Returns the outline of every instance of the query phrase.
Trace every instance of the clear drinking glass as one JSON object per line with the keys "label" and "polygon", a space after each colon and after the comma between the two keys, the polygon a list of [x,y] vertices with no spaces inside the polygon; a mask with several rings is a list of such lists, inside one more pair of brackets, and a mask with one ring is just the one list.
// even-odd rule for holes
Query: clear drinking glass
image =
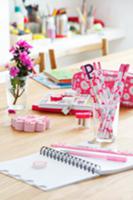
{"label": "clear drinking glass", "polygon": [[114,142],[116,138],[118,129],[119,111],[119,103],[115,104],[108,105],[102,104],[95,104],[94,102],[93,109],[93,114],[94,130],[95,138],[97,142],[105,142],[109,143],[110,142]]}

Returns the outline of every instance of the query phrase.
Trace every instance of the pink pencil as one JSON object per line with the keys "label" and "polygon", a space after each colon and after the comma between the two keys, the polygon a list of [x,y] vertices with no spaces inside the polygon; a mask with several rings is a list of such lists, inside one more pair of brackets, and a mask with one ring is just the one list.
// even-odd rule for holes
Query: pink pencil
{"label": "pink pencil", "polygon": [[60,144],[55,144],[51,145],[52,147],[57,148],[69,149],[74,150],[87,151],[101,153],[111,154],[125,156],[133,156],[133,153],[119,152],[121,151],[116,152],[111,150],[101,149],[88,147],[80,146],[79,147],[66,145]]}
{"label": "pink pencil", "polygon": [[84,157],[98,159],[104,159],[109,161],[118,162],[126,162],[127,160],[127,158],[125,157],[112,156],[106,155],[102,155],[87,153],[85,153],[73,151],[64,151],[71,155],[79,156]]}

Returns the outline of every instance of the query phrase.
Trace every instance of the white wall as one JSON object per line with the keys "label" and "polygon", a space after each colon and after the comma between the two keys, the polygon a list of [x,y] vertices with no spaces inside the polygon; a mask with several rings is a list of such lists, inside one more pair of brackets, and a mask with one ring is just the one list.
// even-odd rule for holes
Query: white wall
{"label": "white wall", "polygon": [[[106,26],[120,28],[125,31],[125,38],[121,40],[115,41],[110,43],[109,48],[109,52],[111,53],[121,51],[129,48],[133,48],[133,0],[88,0],[88,6],[93,5],[96,9],[96,18],[102,19],[105,22]],[[91,53],[93,54],[82,54],[76,57],[77,58],[71,57],[71,60],[69,58],[63,59],[58,61],[59,65],[62,66],[64,62],[65,64],[66,65],[71,64],[71,62],[71,61],[75,62],[81,61],[86,59],[90,59],[90,58],[99,56],[99,54],[95,53]],[[80,4],[82,2],[79,0],[76,2]]]}
{"label": "white wall", "polygon": [[46,5],[50,5],[49,6],[52,11],[54,8],[63,8],[63,7],[67,8],[68,14],[71,15],[75,15],[76,13],[76,7],[80,6],[79,5],[80,0],[44,0],[46,1],[42,0],[40,1],[43,8],[44,5],[46,8]]}
{"label": "white wall", "polygon": [[[67,8],[68,14],[71,15],[75,15],[77,14],[76,9],[79,5],[80,0],[26,0],[26,3],[24,4],[30,4],[34,3],[33,4],[37,3],[41,6],[40,7],[41,12],[44,12],[46,16],[48,13],[48,9],[46,8],[50,8],[49,9],[52,14],[53,9],[56,8],[63,8],[63,7]],[[13,1],[11,0],[9,1],[10,5],[10,17],[11,21],[13,17],[13,12],[15,3],[19,5],[20,5],[23,10],[23,11],[25,15],[25,13],[23,5],[22,0],[15,0]]]}
{"label": "white wall", "polygon": [[8,62],[9,44],[9,9],[8,0],[0,0],[0,65],[4,64]]}
{"label": "white wall", "polygon": [[115,44],[111,45],[111,51],[119,51],[124,49],[133,48],[133,38],[132,40],[133,34],[133,0],[89,0],[89,4],[93,4],[96,8],[96,17],[104,20],[107,26],[117,27],[120,28],[125,31],[125,34],[126,36],[124,40],[120,42],[115,42]]}

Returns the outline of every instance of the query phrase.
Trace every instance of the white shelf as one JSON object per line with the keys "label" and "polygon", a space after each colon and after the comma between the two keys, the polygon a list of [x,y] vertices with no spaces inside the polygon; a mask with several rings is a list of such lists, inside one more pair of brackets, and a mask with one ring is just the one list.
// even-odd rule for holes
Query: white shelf
{"label": "white shelf", "polygon": [[66,52],[66,56],[69,49],[77,47],[82,47],[86,45],[93,44],[94,44],[100,41],[103,37],[108,39],[109,42],[121,39],[125,37],[125,32],[119,29],[111,28],[105,28],[103,31],[98,33],[98,32],[89,33],[85,35],[77,35],[67,38],[55,39],[53,42],[49,39],[40,40],[32,41],[31,43],[34,48],[32,53],[36,55],[39,52],[43,52],[47,53],[49,48],[53,48],[57,51],[59,52],[62,51]]}

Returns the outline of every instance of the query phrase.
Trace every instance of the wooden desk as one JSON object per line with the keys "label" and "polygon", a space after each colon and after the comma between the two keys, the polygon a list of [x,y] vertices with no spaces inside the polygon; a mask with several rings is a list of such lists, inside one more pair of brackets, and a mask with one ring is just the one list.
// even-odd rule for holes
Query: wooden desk
{"label": "wooden desk", "polygon": [[[44,192],[31,186],[4,175],[0,174],[0,199],[3,200],[7,199],[12,200],[45,200],[89,200],[87,199],[94,200],[133,200],[133,171],[131,170],[125,172],[109,176],[102,177],[91,180],[86,181],[59,189],[47,192]],[[75,118],[72,116],[66,116],[54,114],[45,114],[51,118],[52,125],[51,129],[44,133],[36,134],[30,134],[20,133],[12,130],[8,124],[9,118],[6,111],[1,108],[6,105],[5,98],[5,87],[3,84],[0,88],[0,94],[4,94],[0,98],[0,161],[17,158],[18,157],[27,155],[38,151],[42,145],[49,145],[52,143],[66,142],[68,143],[75,144],[92,139],[93,135],[87,130],[77,130],[76,125]],[[133,127],[133,109],[121,109],[120,115],[120,119],[118,135],[117,139],[115,143],[110,146],[117,148],[121,150],[126,150],[133,151],[133,135],[132,131]],[[37,102],[48,90],[42,86],[31,80],[30,79],[28,89],[29,95],[27,109],[20,114],[35,113],[36,115],[36,112],[31,111],[31,106],[33,102]],[[123,53],[114,55],[108,56],[104,58],[99,58],[105,66],[118,66],[118,64],[123,62],[129,63],[133,65],[133,50],[130,50]],[[43,115],[43,113],[37,113],[38,114]]]}
{"label": "wooden desk", "polygon": [[127,50],[120,52],[112,54],[110,54],[106,56],[100,57],[90,60],[85,60],[82,62],[74,64],[71,66],[67,66],[70,68],[75,68],[75,67],[80,69],[80,66],[88,63],[93,63],[93,61],[97,62],[100,61],[102,65],[102,68],[105,69],[111,69],[118,70],[121,63],[122,64],[130,64],[130,67],[129,72],[132,72],[133,74],[133,49],[128,49],[130,50]]}

